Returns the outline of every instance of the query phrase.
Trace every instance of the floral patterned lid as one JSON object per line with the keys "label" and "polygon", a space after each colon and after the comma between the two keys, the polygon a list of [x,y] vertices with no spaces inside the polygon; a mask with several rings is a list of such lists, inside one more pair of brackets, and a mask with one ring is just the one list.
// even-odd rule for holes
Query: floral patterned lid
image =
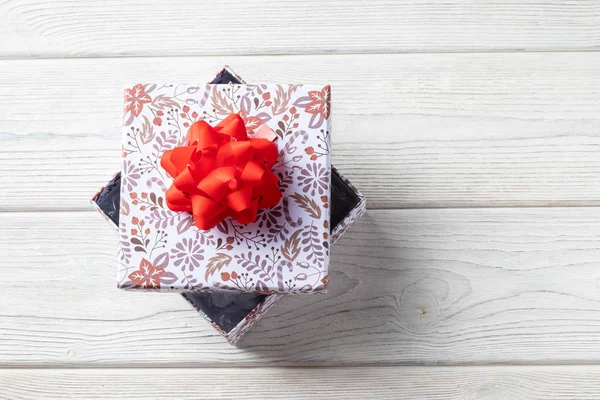
{"label": "floral patterned lid", "polygon": [[[228,291],[266,293],[305,293],[326,291],[328,278],[331,170],[330,165],[330,87],[321,85],[230,85],[177,85],[135,84],[125,89],[119,250],[118,255],[118,287],[126,289],[193,291]],[[228,217],[210,230],[198,230],[190,213],[172,211],[165,205],[165,193],[173,180],[159,164],[163,153],[186,142],[188,128],[200,118],[214,126],[232,113],[240,114],[251,136],[265,124],[276,133],[279,156],[274,168],[283,197],[277,206],[259,211],[256,222],[243,225]]]}

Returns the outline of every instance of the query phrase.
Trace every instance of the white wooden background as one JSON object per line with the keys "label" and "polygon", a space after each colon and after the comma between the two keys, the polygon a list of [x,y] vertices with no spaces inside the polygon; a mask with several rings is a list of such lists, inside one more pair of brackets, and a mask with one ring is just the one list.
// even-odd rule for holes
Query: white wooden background
{"label": "white wooden background", "polygon": [[[499,399],[600,398],[600,1],[517,0],[447,1],[346,0],[166,1],[0,0],[0,277],[0,399],[167,398],[368,398]],[[368,196],[369,213],[334,248],[330,294],[283,299],[235,348],[230,346],[177,295],[121,292],[115,288],[112,269],[116,235],[88,204],[89,197],[118,167],[123,83],[135,81],[205,81],[226,62],[249,81],[332,83],[334,98],[334,164]]]}

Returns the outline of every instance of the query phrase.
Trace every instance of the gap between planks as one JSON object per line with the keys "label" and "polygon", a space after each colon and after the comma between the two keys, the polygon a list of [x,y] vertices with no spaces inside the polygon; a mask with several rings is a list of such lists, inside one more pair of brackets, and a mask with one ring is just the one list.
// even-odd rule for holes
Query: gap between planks
{"label": "gap between planks", "polygon": [[598,368],[600,373],[600,362],[580,362],[538,363],[519,364],[515,363],[501,363],[487,364],[483,363],[465,364],[415,365],[373,364],[355,364],[307,366],[299,366],[289,365],[285,366],[273,365],[238,365],[234,364],[228,365],[219,364],[211,365],[176,365],[134,364],[96,365],[92,364],[66,365],[43,364],[35,365],[22,364],[0,365],[0,374],[4,371],[21,370],[43,371],[48,370],[73,371],[86,370],[159,370],[163,369],[196,370],[216,369],[221,370],[273,370],[277,369],[298,370],[330,370],[337,369],[346,370],[359,369],[404,369],[409,371],[419,369],[467,369],[471,368],[497,370],[523,370],[536,368],[552,370],[563,367],[577,369]]}
{"label": "gap between planks", "polygon": [[299,52],[261,53],[218,53],[190,55],[183,54],[172,54],[162,55],[158,54],[138,55],[109,55],[62,57],[61,56],[17,57],[4,57],[0,56],[0,62],[7,61],[39,61],[68,60],[123,59],[184,58],[212,58],[235,57],[245,58],[265,56],[270,57],[301,56],[316,56],[320,57],[331,56],[358,56],[363,55],[367,56],[404,55],[417,55],[421,54],[425,55],[482,54],[522,54],[526,53],[531,54],[542,53],[599,53],[600,49],[582,49],[556,48],[554,49],[492,50],[460,50],[402,51],[356,51],[348,52],[340,51],[318,52]]}

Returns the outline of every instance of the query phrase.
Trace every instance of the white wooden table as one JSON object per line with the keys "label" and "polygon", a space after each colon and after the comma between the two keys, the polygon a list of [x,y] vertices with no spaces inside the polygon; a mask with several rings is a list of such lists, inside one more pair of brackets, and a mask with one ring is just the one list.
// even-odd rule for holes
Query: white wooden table
{"label": "white wooden table", "polygon": [[[197,2],[189,1],[65,1],[1,0],[0,5],[0,333],[0,399],[173,398],[407,398],[463,399],[484,398],[600,398],[600,1],[444,1],[342,0]],[[331,83],[334,95],[334,164],[368,196],[369,213],[334,248],[330,294],[283,299],[236,347],[231,347],[177,295],[121,292],[114,287],[115,234],[88,204],[89,197],[118,169],[123,84],[138,81],[205,81],[226,62],[250,81]]]}

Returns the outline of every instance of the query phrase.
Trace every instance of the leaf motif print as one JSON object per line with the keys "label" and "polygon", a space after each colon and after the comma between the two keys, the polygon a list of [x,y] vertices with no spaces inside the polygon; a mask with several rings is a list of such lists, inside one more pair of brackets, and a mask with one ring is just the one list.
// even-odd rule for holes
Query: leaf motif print
{"label": "leaf motif print", "polygon": [[250,136],[253,135],[255,130],[263,124],[263,122],[261,118],[257,116],[246,116],[242,113],[240,113],[240,114],[244,120],[247,132]]}
{"label": "leaf motif print", "polygon": [[163,253],[159,255],[154,259],[153,264],[154,265],[158,267],[165,268],[168,266],[169,262],[169,253]]}
{"label": "leaf motif print", "polygon": [[120,197],[120,215],[127,216],[129,215],[130,211],[130,207],[126,200],[122,197]]}
{"label": "leaf motif print", "polygon": [[[287,90],[281,85],[276,85],[275,95],[271,107],[271,112],[273,116],[281,115],[287,111],[289,107],[289,102],[293,94],[301,85],[288,85]],[[309,97],[306,101],[310,102]]]}
{"label": "leaf motif print", "polygon": [[290,96],[297,91],[297,89],[301,88],[304,85],[302,84],[290,84],[292,85],[288,85],[288,96]]}
{"label": "leaf motif print", "polygon": [[[331,241],[327,217],[330,211],[329,120],[329,94],[323,86],[279,85],[186,85],[142,84],[132,98],[141,112],[126,111],[125,119],[132,118],[131,124],[123,129],[122,171],[128,175],[122,178],[123,195],[120,215],[127,225],[120,233],[119,286],[138,289],[143,284],[146,290],[208,291],[217,289],[235,292],[280,293],[298,293],[325,285]],[[230,215],[210,230],[202,230],[197,227],[191,212],[175,212],[169,209],[165,195],[175,179],[160,165],[164,152],[187,144],[189,128],[196,122],[203,120],[214,126],[231,113],[238,113],[253,135],[264,136],[267,127],[276,134],[278,159],[272,169],[277,177],[282,199],[277,205],[257,211],[255,221],[243,225]],[[134,216],[140,220],[133,224]]]}
{"label": "leaf motif print", "polygon": [[148,219],[149,222],[153,224],[155,228],[160,229],[165,229],[169,226],[173,226],[180,217],[179,213],[168,210],[161,209],[157,207],[158,208],[151,209]]}
{"label": "leaf motif print", "polygon": [[311,102],[311,98],[308,96],[304,96],[297,98],[295,102],[292,104],[295,106],[304,108],[308,106]]}
{"label": "leaf motif print", "polygon": [[279,115],[286,112],[289,103],[291,92],[284,90],[283,85],[277,85],[271,108],[271,113],[272,111],[273,116]]}
{"label": "leaf motif print", "polygon": [[302,231],[301,229],[294,232],[289,238],[285,240],[284,244],[281,249],[282,255],[288,260],[292,262],[298,257],[301,251],[300,240],[299,236]]}
{"label": "leaf motif print", "polygon": [[165,272],[160,278],[161,285],[162,284],[170,285],[176,282],[178,278],[173,272]]}
{"label": "leaf motif print", "polygon": [[153,140],[154,136],[154,131],[153,126],[150,122],[148,118],[145,116],[143,116],[144,123],[143,121],[142,125],[142,129],[140,131],[140,135],[139,133],[140,140],[143,144],[147,144],[151,142]]}
{"label": "leaf motif print", "polygon": [[269,290],[265,283],[260,280],[258,280],[256,284],[256,290],[257,292],[261,292],[265,293],[270,291]]}
{"label": "leaf motif print", "polygon": [[224,220],[220,222],[216,227],[219,231],[227,235],[229,234],[229,226],[230,226],[227,222],[227,220]]}
{"label": "leaf motif print", "polygon": [[258,128],[270,120],[272,118],[266,113],[262,112],[255,115],[249,115],[242,110],[238,113],[243,120],[246,127],[247,133],[249,136],[253,136]]}
{"label": "leaf motif print", "polygon": [[268,114],[264,112],[263,112],[256,114],[257,115],[255,116],[261,120],[261,124],[265,124],[272,119],[271,115]]}
{"label": "leaf motif print", "polygon": [[258,254],[253,257],[253,252],[249,252],[245,254],[236,255],[237,263],[247,270],[249,272],[251,272],[255,275],[259,275],[259,278],[262,279],[266,278],[270,281],[271,280],[269,268],[268,264],[266,259],[262,258]]}
{"label": "leaf motif print", "polygon": [[325,119],[324,118],[322,114],[318,113],[317,114],[313,114],[309,122],[308,128],[315,129],[320,127],[323,123]]}
{"label": "leaf motif print", "polygon": [[154,98],[152,102],[152,106],[156,108],[161,109],[180,108],[180,107],[179,103],[172,98],[162,94],[160,94]]}
{"label": "leaf motif print", "polygon": [[243,113],[249,114],[251,111],[251,103],[250,99],[249,94],[245,94],[240,100],[240,111],[245,112]]}
{"label": "leaf motif print", "polygon": [[120,218],[119,228],[120,244],[118,252],[118,256],[119,260],[127,264],[132,256],[132,247],[129,236],[127,232],[127,226],[124,218]]}
{"label": "leaf motif print", "polygon": [[212,92],[211,100],[211,104],[216,113],[220,115],[227,115],[235,112],[234,106],[230,104],[227,98],[222,91],[218,90],[215,88]]}
{"label": "leaf motif print", "polygon": [[144,88],[147,94],[149,94],[154,91],[157,87],[157,84],[146,84],[145,83]]}
{"label": "leaf motif print", "polygon": [[181,213],[181,219],[176,228],[179,235],[181,235],[193,226],[193,217],[189,214],[187,214]]}
{"label": "leaf motif print", "polygon": [[213,275],[215,272],[219,271],[224,267],[228,266],[232,262],[232,257],[227,254],[223,253],[217,253],[209,259],[206,267],[205,278],[208,282],[209,277]]}
{"label": "leaf motif print", "polygon": [[315,219],[321,219],[321,210],[318,205],[311,197],[297,193],[295,193],[290,196],[297,203],[299,207],[308,212],[311,217]]}
{"label": "leaf motif print", "polygon": [[290,170],[285,170],[283,171],[279,171],[277,174],[279,181],[279,186],[282,191],[284,191],[294,183],[294,175],[292,171]]}
{"label": "leaf motif print", "polygon": [[173,148],[177,145],[179,133],[177,130],[168,130],[168,132],[162,131],[157,135],[152,146],[153,150],[153,154],[155,158],[163,157],[162,156],[164,152]]}
{"label": "leaf motif print", "polygon": [[306,260],[311,261],[318,262],[318,269],[323,265],[325,252],[321,239],[319,236],[319,230],[313,221],[310,225],[305,226],[302,230],[301,236],[302,236],[301,244],[303,252],[307,253]]}
{"label": "leaf motif print", "polygon": [[209,233],[212,231],[204,231],[197,229],[199,230],[195,230],[196,235],[195,239],[200,245],[205,246],[214,246],[215,244],[215,239],[214,234]]}

